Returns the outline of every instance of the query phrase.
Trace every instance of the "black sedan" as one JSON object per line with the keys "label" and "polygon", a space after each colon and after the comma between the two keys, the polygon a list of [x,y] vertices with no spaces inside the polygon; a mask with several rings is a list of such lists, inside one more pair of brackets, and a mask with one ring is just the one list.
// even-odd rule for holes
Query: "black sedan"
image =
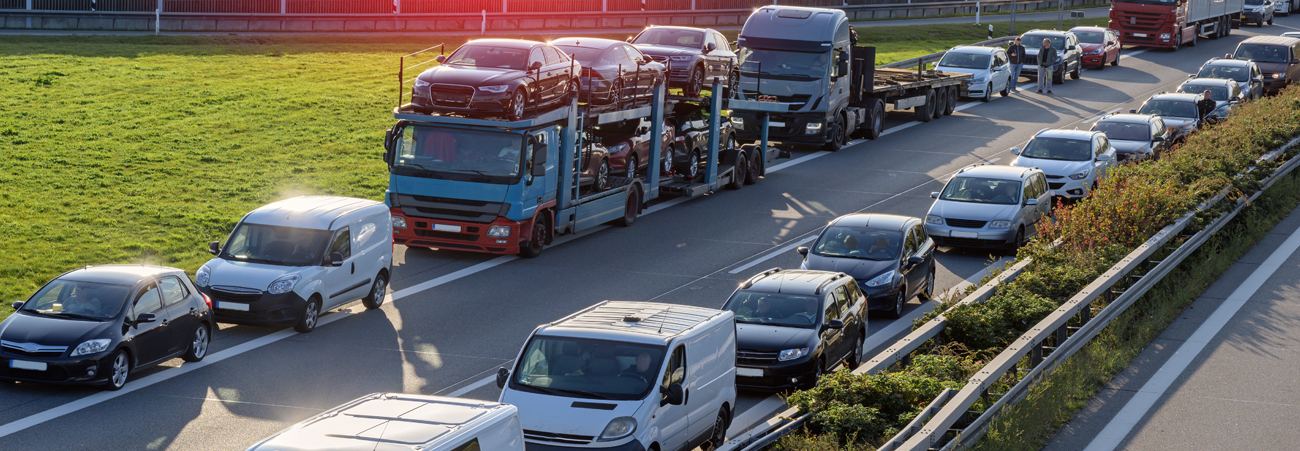
{"label": "black sedan", "polygon": [[542,108],[562,106],[577,90],[577,78],[582,66],[554,46],[535,41],[503,39],[472,40],[448,56],[438,56],[439,66],[424,71],[415,80],[411,100],[415,107],[431,112],[454,113],[475,116],[505,116],[515,119],[524,117],[526,113]]}
{"label": "black sedan", "polygon": [[49,282],[25,302],[14,302],[16,312],[0,323],[0,380],[68,384],[99,384],[110,390],[122,389],[131,373],[179,356],[192,363],[202,360],[207,353],[214,321],[210,301],[196,289],[184,271],[173,268],[137,265],[108,265],[82,268],[64,274]]}
{"label": "black sedan", "polygon": [[716,30],[686,27],[666,26],[653,26],[644,30],[629,42],[656,61],[666,64],[668,69],[670,86],[683,88],[688,95],[698,94],[715,79],[720,79],[724,87],[728,89],[727,94],[734,92],[734,84],[739,81],[738,73],[737,56],[724,36]]}
{"label": "black sedan", "polygon": [[[679,173],[693,179],[699,176],[700,167],[707,158],[710,135],[709,128],[709,117],[705,116],[705,111],[702,107],[691,110],[683,110],[675,113],[668,121],[674,128],[674,141],[672,145],[672,160],[674,166]],[[719,150],[733,149],[737,146],[734,129],[730,120],[725,116],[719,118]]]}
{"label": "black sedan", "polygon": [[653,87],[665,78],[665,66],[625,42],[613,40],[592,38],[563,38],[550,42],[557,48],[567,53],[583,66],[579,79],[581,98],[584,102],[622,105],[626,102],[648,101],[653,94]]}
{"label": "black sedan", "polygon": [[801,264],[802,269],[844,272],[855,278],[868,299],[868,310],[881,310],[892,319],[901,317],[904,306],[914,295],[928,300],[933,295],[935,276],[934,243],[925,232],[921,218],[879,214],[852,214],[837,218],[824,229],[812,248],[800,247],[797,251],[806,257]]}

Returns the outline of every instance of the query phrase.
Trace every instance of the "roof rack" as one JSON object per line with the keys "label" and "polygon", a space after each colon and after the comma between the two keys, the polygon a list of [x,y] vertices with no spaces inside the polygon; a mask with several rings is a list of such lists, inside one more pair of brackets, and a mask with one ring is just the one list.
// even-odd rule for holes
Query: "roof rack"
{"label": "roof rack", "polygon": [[815,290],[814,295],[820,295],[825,287],[830,284],[842,278],[847,277],[847,274],[843,273],[837,273],[819,285],[817,289]]}
{"label": "roof rack", "polygon": [[972,168],[989,164],[990,163],[984,162],[980,162],[976,163],[973,163],[962,168],[957,171],[957,173],[961,173]]}
{"label": "roof rack", "polygon": [[751,287],[755,283],[765,277],[778,273],[782,271],[782,269],[778,267],[779,268],[773,268],[766,270],[759,274],[753,276],[741,285],[741,289],[747,289]]}

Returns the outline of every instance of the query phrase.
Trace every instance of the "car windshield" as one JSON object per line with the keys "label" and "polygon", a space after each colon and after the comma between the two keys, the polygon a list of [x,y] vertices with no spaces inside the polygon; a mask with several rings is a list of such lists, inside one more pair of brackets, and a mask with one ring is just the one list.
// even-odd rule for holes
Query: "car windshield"
{"label": "car windshield", "polygon": [[1249,70],[1245,67],[1239,67],[1215,65],[1209,65],[1201,69],[1196,76],[1199,78],[1210,78],[1231,79],[1241,83],[1247,82],[1249,77]]}
{"label": "car windshield", "polygon": [[1279,63],[1289,63],[1288,47],[1276,45],[1240,44],[1234,55],[1234,59],[1255,61],[1256,62]]}
{"label": "car windshield", "polygon": [[556,48],[567,54],[571,55],[584,67],[589,67],[595,63],[605,52],[606,48],[596,48],[584,47],[573,45],[555,45]]}
{"label": "car windshield", "polygon": [[734,312],[736,323],[771,325],[784,327],[812,328],[816,325],[820,309],[819,297],[802,295],[742,290],[735,292],[722,309]]}
{"label": "car windshield", "polygon": [[1030,141],[1022,151],[1021,156],[1041,159],[1071,161],[1084,161],[1092,159],[1092,150],[1091,139],[1056,138],[1036,137]]}
{"label": "car windshield", "polygon": [[1027,48],[1041,48],[1043,39],[1047,39],[1050,41],[1053,48],[1060,50],[1064,48],[1064,38],[1059,36],[1043,35],[1037,35],[1027,34],[1022,37],[1022,40]]}
{"label": "car windshield", "polygon": [[524,139],[522,135],[502,132],[426,127],[422,126],[407,126],[405,130],[393,163],[395,169],[402,168],[414,170],[417,177],[426,174],[433,178],[446,173],[476,174],[480,176],[514,178],[520,176]]}
{"label": "car windshield", "polygon": [[635,38],[633,44],[643,44],[682,47],[696,49],[703,49],[705,36],[702,30],[679,29],[673,28],[651,28],[644,31]]}
{"label": "car windshield", "polygon": [[1018,202],[1021,184],[1019,180],[1011,180],[975,177],[955,177],[946,186],[939,198],[940,200],[977,203],[1014,205]]}
{"label": "car windshield", "polygon": [[246,223],[241,223],[231,235],[219,257],[228,260],[291,266],[304,266],[316,264],[325,248],[329,235],[329,231]]}
{"label": "car windshield", "polygon": [[1110,140],[1139,141],[1148,142],[1152,138],[1150,126],[1146,123],[1116,122],[1098,122],[1092,129],[1092,131],[1099,131],[1105,134]]}
{"label": "car windshield", "polygon": [[1156,115],[1164,117],[1173,117],[1194,119],[1198,117],[1198,111],[1194,102],[1190,101],[1160,100],[1151,100],[1144,104],[1138,114]]}
{"label": "car windshield", "polygon": [[1099,44],[1103,43],[1105,35],[1103,32],[1087,31],[1074,31],[1080,43]]}
{"label": "car windshield", "polygon": [[1265,0],[1246,0],[1243,2],[1247,5],[1259,6],[1265,4]]}
{"label": "car windshield", "polygon": [[132,286],[62,279],[56,279],[46,285],[21,307],[21,311],[42,315],[76,319],[106,320],[118,316],[125,304]]}
{"label": "car windshield", "polygon": [[988,69],[991,56],[987,54],[980,54],[957,52],[949,51],[943,56],[938,65],[940,67],[945,67],[969,69]]}
{"label": "car windshield", "polygon": [[465,66],[477,68],[496,68],[516,70],[525,70],[528,49],[482,45],[465,45],[452,54],[443,64]]}
{"label": "car windshield", "polygon": [[806,52],[780,51],[752,48],[740,48],[738,58],[742,77],[746,78],[803,79],[821,79],[830,75],[831,52],[810,53]]}
{"label": "car windshield", "polygon": [[650,390],[657,385],[659,372],[664,360],[664,348],[649,345],[568,337],[556,337],[537,335],[532,338],[525,349],[513,377],[514,384],[542,393],[570,397],[619,400],[643,400]]}
{"label": "car windshield", "polygon": [[1196,84],[1186,83],[1179,87],[1179,92],[1184,93],[1201,94],[1205,91],[1211,91],[1211,99],[1218,101],[1225,101],[1229,100],[1229,91],[1227,87],[1223,86]]}
{"label": "car windshield", "polygon": [[898,258],[902,240],[902,232],[895,230],[885,230],[856,227],[834,226],[829,226],[821,235],[811,251],[815,254],[830,257],[844,257],[875,260],[890,260]]}

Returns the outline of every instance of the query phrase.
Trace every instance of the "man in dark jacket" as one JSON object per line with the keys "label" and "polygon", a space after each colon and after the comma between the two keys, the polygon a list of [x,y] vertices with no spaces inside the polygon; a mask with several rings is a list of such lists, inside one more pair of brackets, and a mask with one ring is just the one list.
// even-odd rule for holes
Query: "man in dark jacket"
{"label": "man in dark jacket", "polygon": [[1042,43],[1042,47],[1038,53],[1038,92],[1043,93],[1045,87],[1048,94],[1052,94],[1052,70],[1056,62],[1057,55],[1057,51],[1052,47],[1050,39],[1045,38]]}
{"label": "man in dark jacket", "polygon": [[1204,121],[1205,117],[1217,109],[1217,102],[1211,98],[1211,90],[1205,90],[1201,99],[1196,102],[1196,106],[1198,110],[1198,124]]}
{"label": "man in dark jacket", "polygon": [[1007,53],[1011,65],[1010,84],[1010,92],[1014,93],[1018,92],[1017,86],[1025,57],[1025,49],[1021,42],[1021,37],[1016,37],[1013,42],[1008,48]]}

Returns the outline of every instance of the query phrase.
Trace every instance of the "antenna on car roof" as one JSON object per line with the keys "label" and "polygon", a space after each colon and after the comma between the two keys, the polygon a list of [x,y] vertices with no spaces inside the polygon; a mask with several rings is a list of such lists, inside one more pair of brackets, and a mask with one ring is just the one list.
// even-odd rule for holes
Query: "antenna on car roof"
{"label": "antenna on car roof", "polygon": [[657,332],[657,334],[661,334],[662,332],[662,328],[665,322],[666,322],[667,312],[671,312],[671,306],[670,306],[663,312],[665,313],[663,318],[661,318],[661,323]]}

